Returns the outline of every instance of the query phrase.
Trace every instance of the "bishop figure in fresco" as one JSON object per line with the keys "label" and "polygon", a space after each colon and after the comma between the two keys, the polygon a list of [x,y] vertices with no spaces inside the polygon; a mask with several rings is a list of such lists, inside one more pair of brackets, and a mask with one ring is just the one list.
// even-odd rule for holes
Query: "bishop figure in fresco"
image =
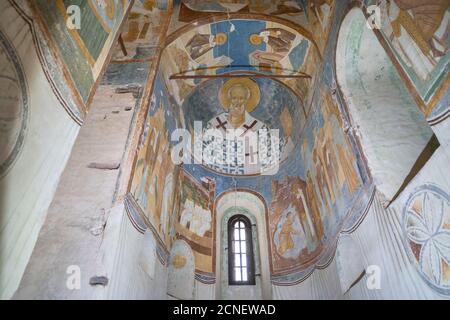
{"label": "bishop figure in fresco", "polygon": [[[260,95],[259,87],[253,80],[246,78],[234,78],[224,83],[219,96],[221,102],[225,110],[224,112],[214,117],[208,122],[206,130],[212,129],[221,134],[223,141],[222,145],[215,144],[213,147],[214,136],[203,141],[203,160],[206,158],[208,167],[220,172],[230,174],[254,174],[273,166],[279,159],[280,150],[275,151],[273,147],[277,144],[283,144],[271,132],[266,124],[258,119],[254,118],[250,113],[259,103]],[[222,163],[215,161],[218,154],[222,156]],[[233,130],[234,135],[227,135]]]}

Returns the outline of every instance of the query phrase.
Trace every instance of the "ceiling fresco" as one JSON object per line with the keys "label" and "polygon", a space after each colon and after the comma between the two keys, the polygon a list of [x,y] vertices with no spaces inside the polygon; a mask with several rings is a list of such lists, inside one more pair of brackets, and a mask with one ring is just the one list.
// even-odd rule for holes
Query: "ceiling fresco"
{"label": "ceiling fresco", "polygon": [[407,1],[402,0],[386,1],[365,0],[366,5],[379,4],[382,24],[380,30],[383,37],[387,42],[400,65],[405,71],[412,84],[416,89],[422,99],[428,106],[424,111],[427,115],[433,107],[432,98],[448,81],[448,65],[450,61],[450,2],[446,0],[423,1],[425,0]]}
{"label": "ceiling fresco", "polygon": [[[93,95],[96,81],[101,74],[102,68],[107,58],[110,48],[113,43],[120,25],[131,3],[124,0],[107,0],[100,6],[100,2],[91,0],[87,1],[80,0],[66,1],[61,0],[51,1],[38,0],[32,2],[35,13],[40,14],[46,26],[44,33],[45,36],[55,41],[55,50],[65,64],[64,68],[73,80],[73,85],[84,107]],[[80,11],[83,27],[79,29],[72,29],[66,28],[67,10],[71,5],[78,5]]]}
{"label": "ceiling fresco", "polygon": [[156,0],[136,0],[131,10],[127,21],[124,27],[121,35],[126,51],[126,56],[120,45],[117,45],[113,53],[113,60],[125,61],[128,60],[143,60],[151,58],[155,55],[155,51],[160,42],[163,32],[164,25],[167,23],[170,17],[170,9],[168,1]]}
{"label": "ceiling fresco", "polygon": [[[214,201],[223,194],[239,189],[259,194],[266,203],[268,210],[266,218],[269,242],[272,282],[283,285],[294,284],[308,276],[316,266],[326,264],[333,255],[335,240],[349,217],[360,217],[370,194],[369,185],[355,141],[349,133],[343,130],[344,125],[335,88],[330,52],[323,52],[334,9],[335,1],[175,1],[170,29],[160,63],[150,107],[149,122],[145,129],[132,188],[135,197],[149,216],[155,216],[155,228],[162,232],[164,215],[158,216],[159,209],[165,204],[154,202],[164,193],[167,176],[179,179],[178,174],[188,179],[176,187],[175,198],[167,197],[169,202],[175,204],[171,221],[179,221],[179,226],[169,232],[173,239],[188,239],[196,255],[196,264],[203,275],[214,270],[214,254],[210,244],[215,216]],[[194,121],[200,121],[203,129],[212,128],[222,132],[231,128],[251,131],[263,128],[279,130],[281,162],[277,172],[271,175],[262,175],[259,167],[231,166],[225,168],[205,163],[201,165],[188,163],[173,168],[166,157],[159,154],[161,149],[166,156],[174,145],[168,140],[175,128],[187,128],[193,137]],[[234,98],[241,98],[239,116],[232,115]],[[222,22],[222,13],[229,14],[229,19]],[[174,121],[168,121],[169,112],[174,116]],[[178,198],[185,192],[186,196],[181,202]],[[195,224],[191,225],[188,219],[195,219]],[[336,34],[331,33],[330,39],[335,39]]]}
{"label": "ceiling fresco", "polygon": [[260,19],[264,16],[283,20],[294,23],[302,27],[306,31],[315,35],[316,41],[322,49],[326,41],[326,35],[328,31],[330,18],[332,18],[335,0],[232,0],[209,0],[205,1],[199,0],[175,0],[174,17],[171,22],[170,33],[174,31],[198,20],[207,20],[213,17],[218,18],[222,15],[229,19],[226,15],[247,15],[247,17],[258,15]]}
{"label": "ceiling fresco", "polygon": [[317,50],[313,48],[312,42],[295,30],[276,22],[256,20],[243,20],[239,19],[207,24],[191,30],[181,35],[165,49],[161,63],[165,78],[178,103],[182,103],[198,84],[207,79],[229,74],[274,76],[289,86],[301,97],[305,97],[311,84],[311,77],[319,60]]}

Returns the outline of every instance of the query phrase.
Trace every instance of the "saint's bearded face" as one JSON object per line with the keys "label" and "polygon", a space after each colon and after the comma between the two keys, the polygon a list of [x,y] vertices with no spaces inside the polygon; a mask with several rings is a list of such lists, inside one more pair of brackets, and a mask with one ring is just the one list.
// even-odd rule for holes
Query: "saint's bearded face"
{"label": "saint's bearded face", "polygon": [[237,86],[231,88],[229,93],[230,99],[230,101],[229,112],[231,116],[236,118],[243,117],[245,113],[247,101],[248,101],[249,95],[248,91],[247,89],[243,87]]}

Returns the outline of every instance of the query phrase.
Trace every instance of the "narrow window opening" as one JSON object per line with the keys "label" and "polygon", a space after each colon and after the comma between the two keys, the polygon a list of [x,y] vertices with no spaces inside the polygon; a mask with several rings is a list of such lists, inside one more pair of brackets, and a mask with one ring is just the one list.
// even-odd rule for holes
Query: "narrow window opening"
{"label": "narrow window opening", "polygon": [[228,223],[228,248],[229,280],[229,285],[255,285],[255,279],[254,264],[251,223],[247,217],[240,215],[238,215],[231,218]]}

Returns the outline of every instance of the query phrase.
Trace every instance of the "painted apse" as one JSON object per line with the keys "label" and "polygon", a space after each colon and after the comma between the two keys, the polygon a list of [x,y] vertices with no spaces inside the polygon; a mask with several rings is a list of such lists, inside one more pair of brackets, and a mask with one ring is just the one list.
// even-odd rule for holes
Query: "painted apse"
{"label": "painted apse", "polygon": [[[373,198],[373,185],[346,113],[344,100],[336,86],[333,63],[339,23],[344,17],[348,2],[327,0],[319,1],[174,1],[173,13],[170,2],[137,0],[122,35],[128,55],[124,57],[116,46],[109,81],[114,82],[115,75],[132,73],[144,83],[160,41],[166,41],[151,93],[141,138],[137,150],[129,190],[146,225],[155,236],[156,254],[169,271],[168,291],[176,298],[193,298],[197,287],[203,288],[216,282],[216,260],[223,252],[216,248],[216,201],[221,195],[249,191],[264,199],[267,209],[265,214],[266,230],[257,229],[267,236],[271,281],[274,292],[281,292],[280,287],[301,284],[317,270],[331,266],[340,233],[352,233],[361,223]],[[9,93],[1,95],[0,130],[12,135],[12,140],[0,140],[0,186],[8,182],[7,192],[1,192],[2,228],[0,276],[3,296],[13,295],[27,262],[18,257],[30,255],[40,227],[39,222],[49,203],[37,198],[50,199],[82,120],[70,106],[73,102],[68,90],[55,84],[65,77],[52,72],[53,52],[47,50],[43,56],[29,8],[24,12],[17,9],[12,0],[2,6],[0,24],[0,86]],[[246,112],[260,124],[278,130],[289,148],[276,175],[223,174],[202,165],[173,165],[171,151],[175,144],[169,137],[176,128],[192,129],[194,121],[220,125],[227,112],[227,102],[220,98],[221,91],[231,79],[260,93]],[[430,164],[394,204],[400,213],[398,236],[410,262],[424,282],[441,294],[449,295],[449,210],[448,157],[442,152],[437,152]],[[48,28],[48,37],[58,46],[54,49],[67,65],[68,72],[83,102],[87,102],[101,70],[121,19],[127,10],[127,1],[61,1],[33,1],[34,12],[45,12],[40,19]],[[424,101],[431,102],[445,87],[445,77],[448,73],[448,1],[402,1],[398,0],[383,8],[383,13],[391,18],[389,26],[384,26],[381,32]],[[67,5],[81,4],[83,17],[89,24],[90,32],[60,30]],[[27,135],[27,129],[52,139],[52,148],[45,149]],[[24,183],[28,182],[30,192],[25,200],[16,198]],[[152,37],[163,29],[171,15],[168,37]],[[448,97],[438,103],[439,112],[448,107]],[[23,26],[27,33],[23,39],[18,38],[17,28]],[[34,64],[43,66],[31,77],[27,76]],[[243,78],[231,78],[225,74],[238,72]],[[47,168],[38,168],[47,158],[51,159]],[[411,17],[418,17],[419,25],[411,24]],[[380,220],[391,217],[383,211]],[[365,251],[370,256],[372,247]]]}
{"label": "painted apse", "polygon": [[[220,196],[237,190],[257,193],[265,200],[268,210],[266,214],[267,230],[258,230],[268,235],[271,279],[273,286],[293,286],[306,280],[316,268],[324,269],[332,263],[340,232],[351,233],[362,221],[373,198],[374,188],[356,136],[349,128],[349,118],[344,101],[335,81],[334,57],[340,22],[344,18],[348,2],[312,1],[306,4],[302,1],[274,2],[254,1],[175,1],[165,49],[162,55],[150,105],[148,117],[137,158],[131,191],[151,224],[162,239],[168,252],[176,241],[187,243],[193,253],[171,259],[170,264],[181,269],[193,259],[196,280],[208,284],[215,283],[216,257],[224,253],[215,247],[215,213],[214,202]],[[278,129],[283,139],[290,140],[293,146],[286,155],[277,173],[271,176],[224,173],[206,166],[186,164],[175,166],[170,159],[170,152],[174,145],[169,138],[175,128],[185,128],[192,132],[194,121],[201,121],[204,127],[223,124],[227,110],[220,92],[230,78],[231,73],[241,74],[240,84],[258,87],[258,102],[246,111],[253,119],[270,128]],[[417,34],[417,27],[408,24],[410,14],[422,15],[428,12],[408,9],[401,1],[395,1],[400,9],[400,19],[390,32],[381,30],[391,42],[397,58],[405,59],[402,64],[424,101],[430,101],[443,85],[448,66],[445,45],[448,34],[444,32],[448,14],[433,17],[435,28],[428,31],[428,38]],[[446,213],[430,230],[425,212],[429,207],[426,201],[434,201],[444,208],[448,205],[448,195],[435,188],[429,196],[419,193],[408,202],[405,211],[405,233],[412,261],[416,260],[424,277],[442,288],[448,285],[448,259],[445,247],[430,247],[430,237],[447,238],[448,228]],[[415,48],[404,43],[411,37],[419,42]],[[219,21],[222,13],[230,14],[231,20]],[[255,19],[269,14],[275,18],[269,21]],[[424,63],[407,65],[419,57]],[[440,267],[434,272],[429,264]],[[262,78],[257,75],[268,75],[274,78]],[[435,260],[424,260],[434,254]],[[282,75],[296,76],[287,80]],[[173,181],[173,186],[166,187],[168,181]]]}
{"label": "painted apse", "polygon": [[[354,139],[345,132],[338,99],[335,94],[332,71],[327,63],[323,68],[319,65],[321,54],[313,40],[295,30],[276,22],[248,20],[233,20],[203,25],[181,34],[168,45],[163,54],[151,101],[149,115],[140,147],[131,191],[150,222],[163,238],[169,252],[172,241],[183,239],[193,250],[197,280],[214,283],[215,255],[222,254],[214,248],[214,199],[223,193],[238,189],[247,189],[262,195],[268,207],[266,232],[270,238],[269,249],[273,284],[287,285],[302,281],[319,264],[326,264],[332,256],[334,244],[340,231],[349,217],[356,221],[369,195],[369,181]],[[246,111],[253,121],[280,131],[281,139],[291,145],[284,157],[277,174],[271,176],[236,174],[230,175],[204,166],[185,164],[181,167],[174,166],[170,159],[170,134],[176,128],[186,128],[192,132],[194,121],[201,121],[204,127],[215,125],[218,119],[225,123],[227,108],[220,92],[232,78],[227,78],[226,73],[235,72],[248,72],[248,77],[234,78],[234,82],[257,89],[249,89],[259,97]],[[163,209],[164,181],[170,173],[177,185],[170,194],[168,216]],[[302,76],[291,80],[250,77],[253,74],[284,75],[289,74]],[[314,91],[312,82],[318,72],[323,71]],[[160,217],[170,220],[169,236]],[[207,81],[194,75],[211,76]],[[308,6],[308,14],[316,16],[319,12],[313,13]],[[193,1],[189,6],[196,8]],[[215,79],[216,75],[226,76]]]}

